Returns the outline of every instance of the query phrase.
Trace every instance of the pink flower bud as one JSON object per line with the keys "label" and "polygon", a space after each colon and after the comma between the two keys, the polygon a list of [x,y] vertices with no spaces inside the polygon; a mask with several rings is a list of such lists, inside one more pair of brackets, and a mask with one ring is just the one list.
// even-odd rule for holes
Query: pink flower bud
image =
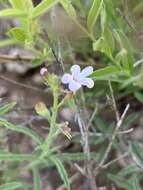
{"label": "pink flower bud", "polygon": [[44,68],[41,68],[40,73],[41,76],[44,76],[48,71],[46,67],[42,67]]}

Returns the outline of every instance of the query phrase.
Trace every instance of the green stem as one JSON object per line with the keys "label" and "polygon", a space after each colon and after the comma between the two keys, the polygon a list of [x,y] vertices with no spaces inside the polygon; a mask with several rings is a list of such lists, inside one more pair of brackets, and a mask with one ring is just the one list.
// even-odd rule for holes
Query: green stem
{"label": "green stem", "polygon": [[50,123],[50,130],[48,136],[46,140],[42,146],[43,150],[43,152],[41,156],[43,158],[49,151],[49,149],[52,143],[53,139],[54,138],[52,138],[55,132],[56,125],[56,121],[58,109],[58,92],[56,91],[53,92],[53,97],[54,99],[52,111],[52,117]]}
{"label": "green stem", "polygon": [[[53,134],[55,131],[56,122],[58,107],[58,92],[54,92],[54,100],[52,112],[52,116],[50,126],[50,131],[48,137],[47,141],[48,140],[49,140],[52,141],[50,140],[53,135]],[[48,141],[47,144],[50,144]]]}

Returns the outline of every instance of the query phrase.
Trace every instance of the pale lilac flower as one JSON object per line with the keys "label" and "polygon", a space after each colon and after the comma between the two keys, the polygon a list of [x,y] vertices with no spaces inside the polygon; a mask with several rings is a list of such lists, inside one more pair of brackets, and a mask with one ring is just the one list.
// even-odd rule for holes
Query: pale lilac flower
{"label": "pale lilac flower", "polygon": [[71,74],[65,73],[62,78],[62,80],[61,78],[63,84],[68,84],[68,87],[70,91],[75,92],[79,89],[82,87],[80,86],[85,86],[89,88],[92,88],[94,86],[94,82],[91,78],[87,77],[93,73],[93,68],[94,67],[90,66],[85,67],[81,72],[80,66],[78,65],[73,65],[71,68]]}
{"label": "pale lilac flower", "polygon": [[41,76],[44,76],[48,71],[46,67],[42,67],[44,68],[41,68],[40,72]]}

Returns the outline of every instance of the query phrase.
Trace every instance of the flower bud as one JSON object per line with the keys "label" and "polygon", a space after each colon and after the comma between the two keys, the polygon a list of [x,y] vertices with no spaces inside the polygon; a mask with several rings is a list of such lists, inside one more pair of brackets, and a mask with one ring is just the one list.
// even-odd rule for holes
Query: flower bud
{"label": "flower bud", "polygon": [[41,68],[40,73],[41,76],[45,76],[46,75],[48,71],[46,67],[42,67],[44,68]]}

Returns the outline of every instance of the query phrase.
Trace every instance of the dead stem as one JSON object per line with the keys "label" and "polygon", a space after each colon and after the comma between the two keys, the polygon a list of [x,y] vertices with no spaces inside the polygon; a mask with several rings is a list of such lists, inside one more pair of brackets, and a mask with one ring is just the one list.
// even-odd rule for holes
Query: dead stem
{"label": "dead stem", "polygon": [[[108,81],[110,91],[111,95],[112,102],[114,111],[116,116],[116,119],[117,123],[115,128],[112,134],[111,139],[108,145],[104,155],[97,167],[95,168],[94,173],[96,176],[98,171],[99,173],[99,171],[103,166],[107,159],[110,152],[112,148],[113,143],[115,139],[119,132],[119,128],[120,128],[122,124],[128,110],[130,106],[128,103],[126,107],[124,110],[123,115],[122,113],[121,118],[119,113],[118,111],[114,95],[113,89],[110,81]],[[108,166],[108,163],[107,164]]]}

